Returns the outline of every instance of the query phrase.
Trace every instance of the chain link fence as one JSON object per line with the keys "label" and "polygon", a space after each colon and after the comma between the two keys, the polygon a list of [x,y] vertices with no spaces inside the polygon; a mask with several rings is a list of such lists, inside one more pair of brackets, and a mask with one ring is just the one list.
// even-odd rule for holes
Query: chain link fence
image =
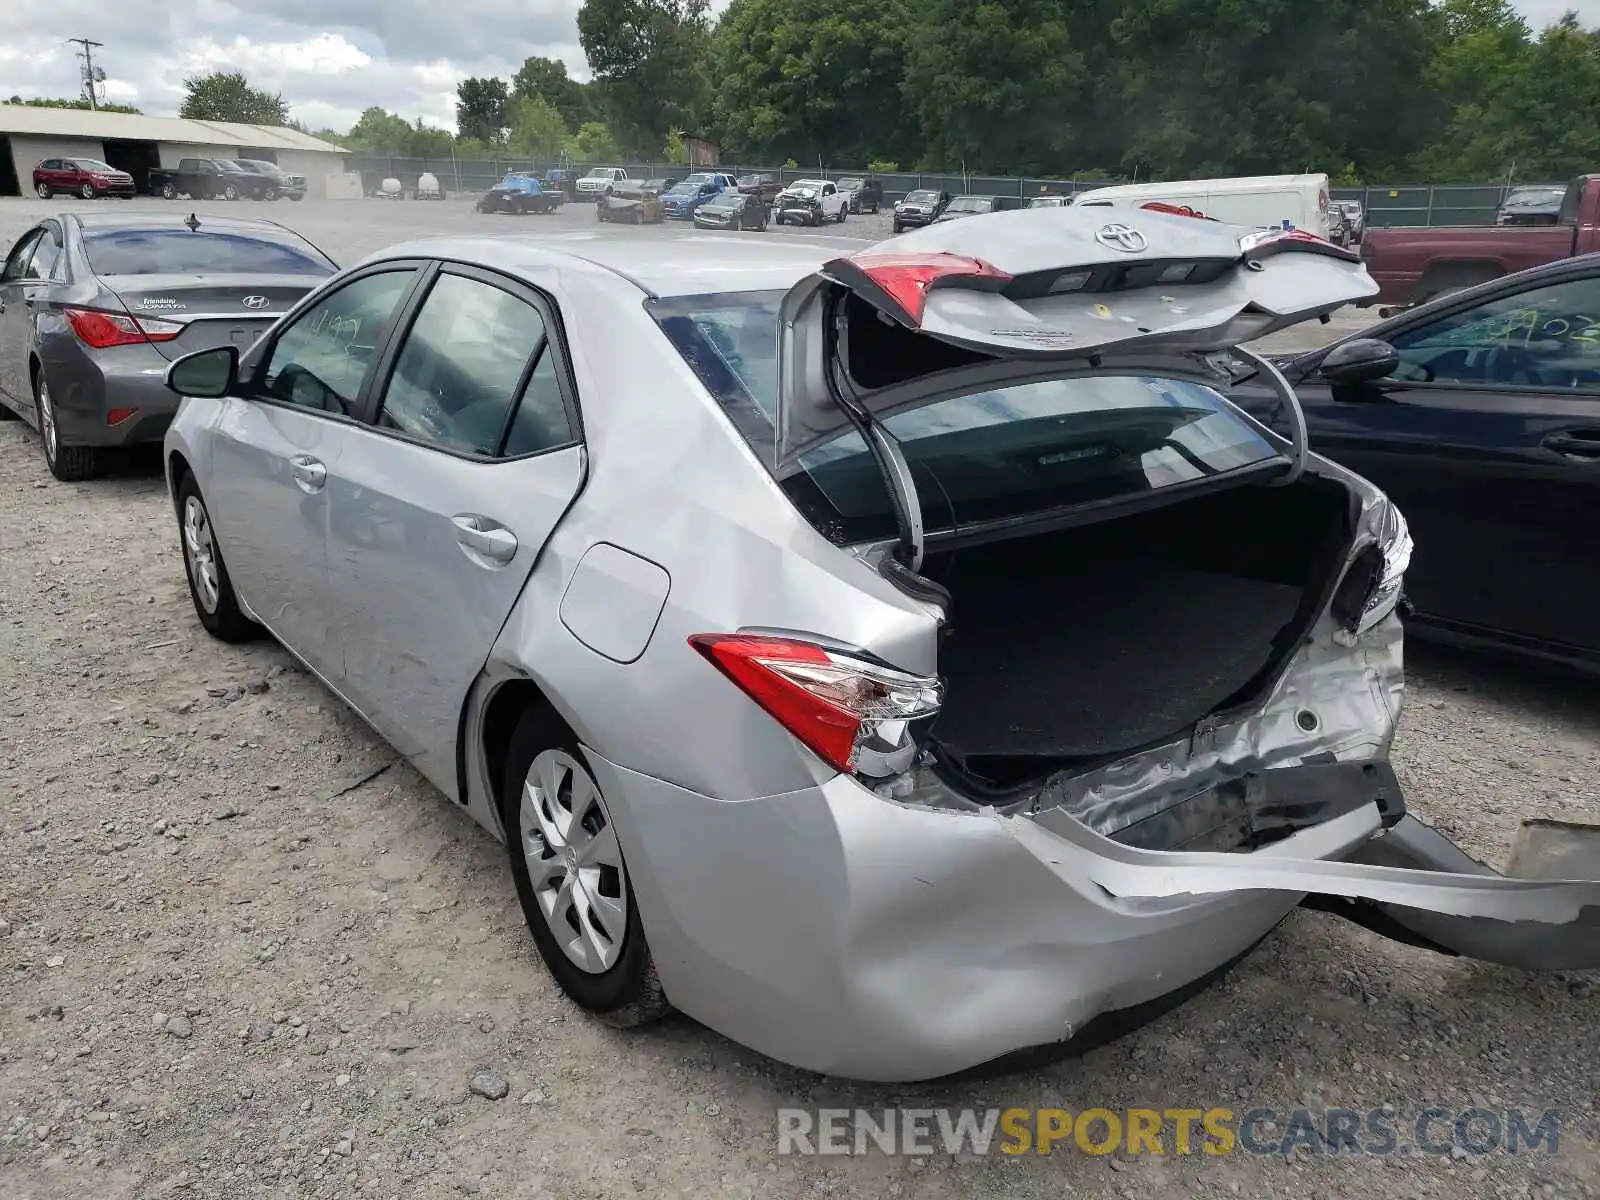
{"label": "chain link fence", "polygon": [[[414,192],[420,174],[432,172],[446,192],[475,198],[492,187],[509,171],[537,171],[560,167],[582,174],[594,165],[623,166],[632,179],[681,178],[691,170],[683,165],[657,162],[559,163],[510,158],[500,159],[419,158],[376,155],[349,155],[349,169],[360,172],[366,194],[378,192],[385,178],[397,179],[406,193]],[[1367,213],[1367,227],[1493,225],[1497,210],[1512,187],[1507,185],[1373,186],[1331,189],[1333,198],[1359,200]],[[832,178],[869,174],[884,186],[886,200],[892,203],[914,189],[926,189],[1027,199],[1042,194],[1074,195],[1085,190],[1125,181],[1103,178],[1045,178],[905,172],[873,172],[836,168],[793,168],[725,163],[717,169],[737,175],[762,174],[774,176],[783,182],[820,175]]]}

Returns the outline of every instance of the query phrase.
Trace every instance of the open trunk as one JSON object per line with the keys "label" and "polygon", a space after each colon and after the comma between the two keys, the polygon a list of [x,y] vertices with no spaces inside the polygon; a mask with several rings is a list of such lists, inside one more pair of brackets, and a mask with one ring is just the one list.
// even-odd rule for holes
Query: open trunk
{"label": "open trunk", "polygon": [[920,571],[953,595],[939,665],[948,690],[929,742],[945,765],[978,787],[1006,788],[1073,764],[1112,759],[1179,734],[1207,716],[1248,701],[1272,681],[1326,603],[1353,536],[1349,493],[1335,481],[1308,475],[1290,487],[1243,486],[1089,524],[973,547],[931,552]]}

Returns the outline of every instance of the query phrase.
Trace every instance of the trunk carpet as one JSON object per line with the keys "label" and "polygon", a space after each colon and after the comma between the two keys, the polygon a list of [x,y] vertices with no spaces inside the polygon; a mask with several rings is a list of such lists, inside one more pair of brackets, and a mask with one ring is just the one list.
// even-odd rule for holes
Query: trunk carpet
{"label": "trunk carpet", "polygon": [[1202,716],[1246,684],[1270,659],[1272,638],[1293,619],[1302,594],[1297,586],[1146,563],[1101,561],[1091,579],[1043,576],[967,578],[954,587],[953,618],[939,660],[949,690],[932,735],[957,759],[994,755],[1075,758],[1119,753],[1178,731]]}

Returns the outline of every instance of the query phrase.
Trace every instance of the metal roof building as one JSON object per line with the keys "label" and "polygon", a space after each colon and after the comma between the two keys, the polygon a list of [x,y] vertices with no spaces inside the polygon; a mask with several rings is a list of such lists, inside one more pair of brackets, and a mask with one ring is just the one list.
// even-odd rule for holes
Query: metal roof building
{"label": "metal roof building", "polygon": [[343,149],[290,128],[0,103],[0,195],[18,195],[31,191],[32,168],[41,161],[53,157],[98,159],[132,174],[141,193],[146,190],[146,173],[153,167],[175,168],[181,157],[262,158],[309,179],[311,195],[321,196],[324,176],[344,170]]}

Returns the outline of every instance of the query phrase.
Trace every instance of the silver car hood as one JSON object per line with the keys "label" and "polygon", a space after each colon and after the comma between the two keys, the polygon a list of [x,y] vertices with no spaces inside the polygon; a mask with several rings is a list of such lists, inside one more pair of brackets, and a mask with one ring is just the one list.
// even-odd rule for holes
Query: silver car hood
{"label": "silver car hood", "polygon": [[[1075,372],[1195,375],[1204,372],[1203,358],[1374,295],[1379,291],[1356,254],[1297,230],[1270,234],[1207,220],[1147,212],[1112,212],[1064,207],[1003,212],[930,226],[827,264],[792,288],[782,304],[776,463],[781,472],[806,451],[853,426],[836,400],[826,323],[832,300],[849,291],[869,302],[888,318],[929,337],[990,356],[990,360],[876,392],[852,389],[851,402],[878,419],[1009,380]],[[911,269],[941,263],[958,269],[919,288],[920,311],[913,311],[880,283],[886,273]],[[1192,265],[1208,282],[1173,281],[1126,287],[1127,268]],[[1075,290],[1056,290],[1081,272],[1086,282]]]}

